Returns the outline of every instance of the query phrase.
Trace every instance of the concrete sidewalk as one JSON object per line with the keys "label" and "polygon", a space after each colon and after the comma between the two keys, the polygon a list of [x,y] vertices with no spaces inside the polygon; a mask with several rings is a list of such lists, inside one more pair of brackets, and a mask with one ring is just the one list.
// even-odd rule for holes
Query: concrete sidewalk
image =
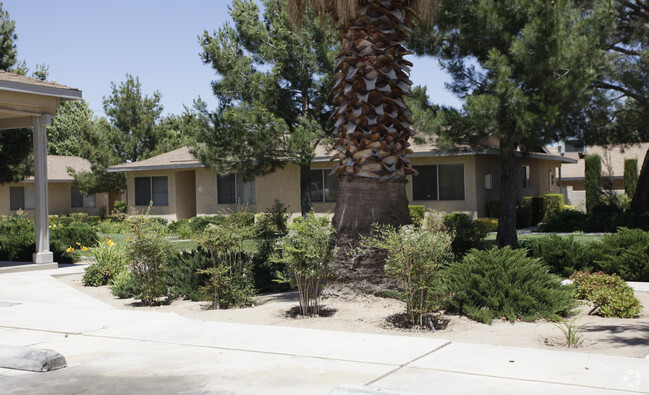
{"label": "concrete sidewalk", "polygon": [[0,344],[56,350],[64,356],[69,367],[46,373],[36,373],[0,368],[0,393],[93,393],[227,393],[328,394],[341,384],[354,385],[338,389],[336,393],[360,393],[359,386],[369,386],[364,393],[379,388],[418,393],[543,394],[570,394],[649,393],[649,360],[556,351],[461,343],[444,340],[226,323],[191,320],[172,313],[143,312],[115,309],[53,278],[51,274],[65,274],[81,270],[78,266],[63,269],[0,275]]}

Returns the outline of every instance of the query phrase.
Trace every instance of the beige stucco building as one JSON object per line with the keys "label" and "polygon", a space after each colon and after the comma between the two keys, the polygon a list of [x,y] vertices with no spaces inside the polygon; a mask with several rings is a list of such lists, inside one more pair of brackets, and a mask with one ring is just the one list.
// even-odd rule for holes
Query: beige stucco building
{"label": "beige stucco building", "polygon": [[[244,205],[253,213],[262,212],[271,207],[276,199],[288,206],[291,214],[300,214],[300,170],[298,165],[288,162],[285,167],[272,173],[247,182],[234,173],[224,176],[217,175],[215,171],[205,168],[190,152],[189,148],[181,148],[146,160],[113,166],[107,169],[111,172],[127,172],[127,201],[130,212],[146,212],[150,203],[149,215],[162,217],[173,220],[203,215],[212,215],[238,209],[237,205]],[[406,189],[410,204],[422,205],[445,212],[463,212],[475,217],[487,216],[490,201],[499,197],[500,179],[499,151],[492,147],[467,152],[441,153],[429,146],[415,145],[409,159],[420,174],[414,177],[410,176]],[[572,159],[546,153],[522,153],[517,154],[518,178],[518,199],[527,196],[538,196],[549,193],[560,193],[559,178],[561,164],[577,162]],[[328,175],[333,167],[330,154],[321,148],[312,162],[311,169],[313,210],[318,213],[334,212],[338,184],[336,178]]]}
{"label": "beige stucco building", "polygon": [[[65,215],[77,212],[84,212],[90,215],[103,215],[108,207],[108,194],[96,194],[88,197],[82,196],[73,184],[73,179],[67,172],[67,167],[71,167],[76,171],[91,171],[91,163],[87,160],[79,157],[69,156],[61,156],[47,155],[48,193],[48,213],[56,215]],[[20,209],[27,216],[33,218],[36,201],[34,176],[20,182],[0,184],[0,215],[15,215]]]}
{"label": "beige stucco building", "polygon": [[564,155],[575,160],[574,163],[564,165],[562,168],[562,182],[568,198],[566,201],[580,209],[585,209],[585,154],[599,155],[601,159],[602,178],[611,182],[613,193],[624,194],[624,163],[626,159],[637,159],[638,173],[639,174],[646,154],[649,149],[649,143],[640,143],[638,144],[620,144],[605,146],[589,146],[585,147],[579,152],[566,152]]}

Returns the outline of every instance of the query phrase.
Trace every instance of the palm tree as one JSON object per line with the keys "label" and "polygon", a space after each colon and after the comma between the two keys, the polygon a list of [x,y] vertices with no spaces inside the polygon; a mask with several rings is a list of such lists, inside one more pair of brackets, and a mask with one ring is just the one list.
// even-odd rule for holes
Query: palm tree
{"label": "palm tree", "polygon": [[308,1],[317,14],[331,16],[339,29],[343,49],[337,56],[333,93],[333,133],[336,164],[332,172],[338,176],[340,186],[333,223],[339,233],[353,233],[368,231],[374,223],[398,226],[410,223],[405,187],[407,175],[417,173],[410,166],[405,154],[411,153],[408,140],[412,134],[410,111],[403,98],[410,94],[409,70],[413,64],[403,58],[411,53],[404,47],[415,15],[426,22],[431,23],[437,0],[288,0],[288,11],[294,22],[300,24]]}

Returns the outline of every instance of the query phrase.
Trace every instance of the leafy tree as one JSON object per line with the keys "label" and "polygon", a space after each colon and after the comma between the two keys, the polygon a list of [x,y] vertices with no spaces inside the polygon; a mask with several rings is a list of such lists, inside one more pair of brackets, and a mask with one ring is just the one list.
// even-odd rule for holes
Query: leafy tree
{"label": "leafy tree", "polygon": [[160,139],[158,131],[155,126],[164,107],[160,104],[161,96],[156,90],[152,97],[143,94],[139,78],[126,74],[126,80],[118,85],[111,83],[111,96],[103,98],[104,110],[111,124],[111,144],[112,148],[123,162],[141,160],[150,157]]}
{"label": "leafy tree", "polygon": [[601,159],[600,155],[585,155],[585,175],[586,205],[587,212],[591,212],[592,209],[602,203],[602,192]]}
{"label": "leafy tree", "polygon": [[[369,231],[374,223],[399,226],[410,222],[405,190],[406,176],[414,173],[405,157],[411,132],[410,112],[403,99],[411,94],[408,73],[412,64],[404,59],[409,53],[403,44],[408,37],[415,14],[410,7],[416,8],[418,17],[431,22],[436,1],[405,1],[397,0],[372,2],[340,0],[326,2],[313,0],[309,2],[318,15],[330,15],[339,29],[342,49],[337,56],[333,93],[333,129],[336,166],[332,172],[338,176],[340,187],[333,223],[339,233],[356,234],[360,231]],[[302,23],[307,1],[288,0],[288,11],[296,23]]]}
{"label": "leafy tree", "polygon": [[[211,65],[221,79],[212,83],[214,93],[221,103],[216,113],[208,115],[213,127],[199,129],[198,140],[201,144],[196,152],[200,161],[220,173],[227,173],[233,170],[248,179],[271,172],[285,165],[288,159],[293,160],[300,166],[301,180],[301,210],[305,215],[310,209],[310,164],[317,145],[325,143],[332,103],[328,97],[334,65],[335,35],[326,23],[320,23],[310,14],[304,18],[304,28],[297,32],[291,27],[285,7],[279,7],[275,0],[265,0],[263,14],[255,0],[235,0],[229,8],[235,26],[227,24],[211,35],[206,30],[201,37],[202,60]],[[203,114],[209,114],[203,107]]]}
{"label": "leafy tree", "polygon": [[638,161],[636,157],[631,159],[624,159],[624,185],[625,193],[629,198],[633,198],[637,186],[638,178]]}
{"label": "leafy tree", "polygon": [[474,0],[458,2],[443,2],[438,13],[435,30],[421,29],[414,36],[413,45],[417,53],[437,55],[452,77],[451,90],[465,100],[462,110],[445,118],[447,127],[440,130],[455,142],[474,143],[489,135],[497,137],[500,141],[501,184],[500,199],[500,214],[497,238],[497,246],[516,245],[516,196],[517,176],[515,160],[516,152],[519,147],[529,150],[574,134],[575,118],[579,118],[591,96],[591,86],[595,79],[599,39],[593,26],[607,22],[598,12],[587,13],[574,2],[567,0],[552,1],[530,0],[507,2],[488,0]]}

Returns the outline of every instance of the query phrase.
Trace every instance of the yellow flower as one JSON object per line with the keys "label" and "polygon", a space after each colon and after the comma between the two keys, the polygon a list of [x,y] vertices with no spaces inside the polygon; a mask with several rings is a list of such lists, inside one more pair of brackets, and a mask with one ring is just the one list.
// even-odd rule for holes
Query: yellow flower
{"label": "yellow flower", "polygon": [[74,243],[79,246],[80,246],[82,245],[78,242]]}
{"label": "yellow flower", "polygon": [[130,238],[126,238],[125,241],[125,242],[129,242],[130,240]]}
{"label": "yellow flower", "polygon": [[112,240],[108,240],[108,242],[107,242],[109,245],[110,246],[116,245],[115,244]]}
{"label": "yellow flower", "polygon": [[74,252],[74,248],[71,246],[67,248],[66,251],[66,252],[71,253],[69,252]]}
{"label": "yellow flower", "polygon": [[188,223],[191,223],[192,222],[190,218],[188,221]]}
{"label": "yellow flower", "polygon": [[83,246],[82,249],[83,251],[87,251],[89,249],[85,246]]}
{"label": "yellow flower", "polygon": [[52,227],[50,224],[49,226],[50,230]]}

